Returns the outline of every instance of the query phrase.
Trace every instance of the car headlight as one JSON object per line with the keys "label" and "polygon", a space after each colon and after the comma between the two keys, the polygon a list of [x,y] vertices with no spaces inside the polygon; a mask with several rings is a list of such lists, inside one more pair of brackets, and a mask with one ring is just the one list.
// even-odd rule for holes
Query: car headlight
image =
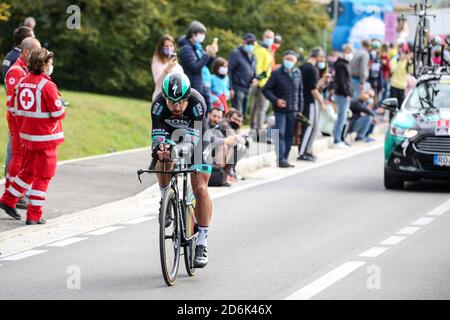
{"label": "car headlight", "polygon": [[395,126],[391,126],[390,129],[390,134],[392,135],[404,137],[408,138],[412,138],[416,136],[418,134],[418,130],[400,128]]}

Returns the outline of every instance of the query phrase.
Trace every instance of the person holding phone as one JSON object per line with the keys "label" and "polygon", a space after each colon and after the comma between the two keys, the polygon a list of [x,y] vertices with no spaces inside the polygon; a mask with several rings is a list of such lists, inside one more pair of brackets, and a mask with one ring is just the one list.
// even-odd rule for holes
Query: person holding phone
{"label": "person holding phone", "polygon": [[154,54],[151,64],[153,79],[155,84],[154,92],[152,96],[152,101],[162,90],[162,83],[165,77],[169,74],[174,72],[183,73],[183,69],[178,62],[177,55],[175,51],[175,42],[172,36],[164,34],[157,43]]}

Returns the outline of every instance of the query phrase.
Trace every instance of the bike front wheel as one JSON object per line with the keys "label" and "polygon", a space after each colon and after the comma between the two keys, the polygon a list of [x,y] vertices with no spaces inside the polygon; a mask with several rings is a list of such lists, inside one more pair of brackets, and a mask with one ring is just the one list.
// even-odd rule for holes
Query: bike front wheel
{"label": "bike front wheel", "polygon": [[160,257],[163,276],[165,281],[168,286],[173,286],[175,283],[179,267],[181,246],[181,232],[180,215],[178,211],[178,206],[176,197],[173,188],[166,191],[162,201],[159,220],[160,222]]}
{"label": "bike front wheel", "polygon": [[195,212],[195,208],[196,202],[195,197],[190,186],[188,186],[187,195],[188,202],[186,206],[186,211],[184,217],[185,234],[187,238],[192,238],[189,244],[184,247],[184,257],[185,265],[187,273],[191,277],[195,275],[194,259],[196,243],[197,239],[198,233],[196,226]]}

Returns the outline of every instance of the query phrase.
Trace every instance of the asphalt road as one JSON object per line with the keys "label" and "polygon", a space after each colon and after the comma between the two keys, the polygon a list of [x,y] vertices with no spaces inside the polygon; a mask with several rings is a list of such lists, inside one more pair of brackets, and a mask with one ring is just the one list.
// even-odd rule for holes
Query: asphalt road
{"label": "asphalt road", "polygon": [[[408,185],[405,191],[385,191],[382,182],[383,151],[379,149],[280,180],[264,184],[216,199],[213,203],[214,213],[209,239],[209,265],[192,278],[187,277],[182,265],[176,287],[167,288],[162,279],[159,263],[158,228],[156,219],[136,224],[122,224],[120,229],[101,235],[79,235],[85,240],[63,247],[40,247],[43,253],[16,261],[0,261],[0,299],[283,299],[297,295],[315,299],[450,299],[450,254],[449,247],[450,211],[438,216],[425,215],[449,200],[450,184],[435,182]],[[416,232],[399,240],[398,231],[414,224]],[[359,255],[374,247],[388,250],[376,256],[364,257]],[[73,274],[80,275],[80,289],[71,286]],[[344,272],[351,262],[361,263],[353,272]],[[387,239],[391,239],[391,244],[379,244]],[[392,236],[397,236],[397,241],[392,241]]]}
{"label": "asphalt road", "polygon": [[[141,185],[138,181],[136,171],[142,168],[147,168],[150,162],[150,155],[148,150],[119,154],[113,154],[109,156],[89,159],[81,161],[66,163],[58,166],[56,175],[50,184],[44,209],[44,214],[46,219],[50,219],[63,215],[69,214],[133,196],[156,182],[156,177],[150,175],[147,179],[147,183]],[[11,219],[1,211],[0,216],[0,232],[24,226],[24,221],[16,221]],[[19,210],[24,218],[26,214],[26,210]]]}

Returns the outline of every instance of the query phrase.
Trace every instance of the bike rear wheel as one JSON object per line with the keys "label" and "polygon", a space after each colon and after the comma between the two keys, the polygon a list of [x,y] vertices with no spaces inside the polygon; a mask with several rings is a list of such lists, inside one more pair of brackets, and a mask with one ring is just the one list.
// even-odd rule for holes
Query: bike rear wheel
{"label": "bike rear wheel", "polygon": [[[176,197],[173,189],[170,189],[165,192],[162,202],[160,213],[160,254],[161,266],[164,280],[168,286],[173,286],[175,283],[179,267],[181,246],[181,232],[180,215],[178,212],[178,206]],[[166,221],[170,219],[170,224]]]}

